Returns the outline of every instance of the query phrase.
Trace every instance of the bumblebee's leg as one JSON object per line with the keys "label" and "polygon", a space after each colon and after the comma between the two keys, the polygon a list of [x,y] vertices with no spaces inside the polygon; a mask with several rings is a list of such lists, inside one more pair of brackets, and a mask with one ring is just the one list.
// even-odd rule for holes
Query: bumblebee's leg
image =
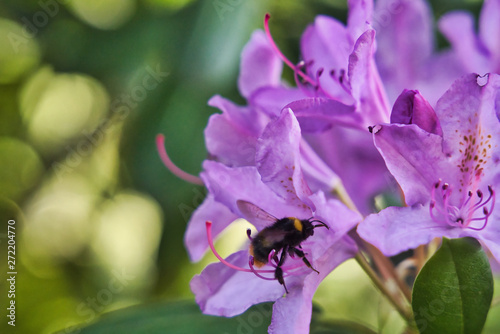
{"label": "bumblebee's leg", "polygon": [[314,271],[319,274],[319,272],[314,268],[312,266],[305,256],[305,254],[302,250],[297,248],[293,248],[293,250],[298,257],[302,258],[303,262],[310,268]]}
{"label": "bumblebee's leg", "polygon": [[281,257],[275,270],[275,277],[281,285],[283,285],[287,294],[288,294],[288,291],[284,281],[283,275],[283,271],[281,267],[283,264],[285,260],[287,252],[287,249],[284,248],[282,251]]}
{"label": "bumblebee's leg", "polygon": [[303,250],[301,245],[299,244],[298,246],[294,247],[290,247],[288,250],[289,255],[293,258],[295,258],[295,255],[297,255],[297,250],[303,251],[301,250]]}

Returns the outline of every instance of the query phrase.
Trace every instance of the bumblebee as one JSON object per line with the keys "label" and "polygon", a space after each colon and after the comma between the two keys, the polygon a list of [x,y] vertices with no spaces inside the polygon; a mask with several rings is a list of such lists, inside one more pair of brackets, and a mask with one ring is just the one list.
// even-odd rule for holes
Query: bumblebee
{"label": "bumblebee", "polygon": [[[261,267],[268,263],[271,258],[277,263],[274,275],[280,284],[284,286],[286,293],[288,293],[284,280],[282,267],[287,256],[297,256],[302,259],[306,266],[319,273],[311,264],[305,256],[301,243],[313,235],[316,227],[324,227],[329,228],[324,222],[310,218],[301,220],[295,217],[286,217],[279,219],[270,214],[253,204],[249,202],[238,200],[237,203],[239,210],[248,217],[273,224],[261,230],[255,237],[251,237],[251,230],[247,229],[247,234],[251,241],[249,252],[253,258],[253,264],[257,267]],[[281,250],[281,254],[278,260],[278,254]],[[270,255],[274,249],[274,255]]]}

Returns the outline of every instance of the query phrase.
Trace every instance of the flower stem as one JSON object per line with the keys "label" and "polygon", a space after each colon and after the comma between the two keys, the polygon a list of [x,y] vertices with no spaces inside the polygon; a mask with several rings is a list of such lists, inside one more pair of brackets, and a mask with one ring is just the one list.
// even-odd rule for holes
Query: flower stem
{"label": "flower stem", "polygon": [[393,265],[388,258],[383,255],[379,250],[370,244],[364,242],[364,247],[372,257],[379,270],[384,278],[388,279],[392,279],[396,283],[408,302],[411,302],[411,291],[409,288],[398,276]]}
{"label": "flower stem", "polygon": [[426,252],[425,245],[419,245],[415,250],[415,255],[417,268],[417,272],[421,272],[420,271],[425,263],[426,259]]}
{"label": "flower stem", "polygon": [[377,287],[387,298],[403,318],[410,324],[413,322],[413,315],[411,311],[408,306],[400,302],[398,299],[388,288],[380,279],[379,277],[371,267],[360,251],[355,258],[358,263],[361,267],[374,283]]}
{"label": "flower stem", "polygon": [[[397,292],[391,291],[385,283],[391,281],[395,281],[400,291],[409,303],[411,303],[411,292],[408,286],[399,278],[391,261],[376,248],[359,237],[354,229],[349,233],[353,238],[357,244],[369,254],[375,263],[385,282],[381,280],[379,276],[370,265],[362,253],[359,251],[355,258],[358,263],[378,288],[389,300],[400,314],[408,323],[410,328],[414,322],[412,309],[406,302],[401,300],[400,296]],[[359,211],[352,200],[341,182],[338,183],[333,191],[346,206],[352,210]]]}

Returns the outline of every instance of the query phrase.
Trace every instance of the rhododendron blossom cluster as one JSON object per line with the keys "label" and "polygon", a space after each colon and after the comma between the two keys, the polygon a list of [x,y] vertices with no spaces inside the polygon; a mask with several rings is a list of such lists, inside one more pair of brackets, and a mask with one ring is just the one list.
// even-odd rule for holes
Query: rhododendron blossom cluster
{"label": "rhododendron blossom cluster", "polygon": [[[430,7],[423,1],[402,1],[387,23],[374,20],[378,11],[391,4],[389,0],[377,1],[375,7],[371,0],[350,0],[347,24],[326,16],[319,16],[305,30],[300,41],[300,60],[292,61],[280,49],[272,34],[272,18],[266,15],[263,30],[255,31],[242,52],[238,89],[247,102],[242,106],[216,95],[208,103],[221,111],[211,116],[204,133],[209,156],[199,176],[188,175],[174,166],[163,149],[163,136],[156,137],[160,154],[167,167],[180,177],[206,187],[207,197],[188,222],[185,244],[191,260],[198,261],[210,250],[219,259],[193,278],[189,286],[204,314],[230,317],[243,313],[254,304],[274,301],[269,333],[309,333],[313,296],[321,281],[345,260],[354,258],[406,321],[408,332],[439,332],[441,324],[450,322],[446,316],[419,319],[426,291],[432,292],[426,268],[443,258],[440,254],[450,245],[451,252],[458,252],[460,240],[480,245],[478,253],[463,251],[471,256],[489,256],[490,262],[500,261],[500,205],[497,201],[500,187],[500,123],[500,56],[500,0],[486,0],[480,18],[478,35],[474,30],[472,18],[463,12],[445,14],[438,26],[453,46],[445,51],[434,51]],[[214,245],[214,239],[240,217],[255,226],[256,232],[246,232],[249,240],[235,253],[223,259]],[[390,257],[406,252],[424,254],[414,286],[398,274]],[[463,310],[456,316],[475,332],[481,332],[486,314],[470,314]],[[443,281],[453,276],[480,291],[467,273],[478,270],[472,268],[462,271],[459,258],[456,273],[443,272]],[[378,207],[375,199],[396,198],[397,206]],[[281,78],[284,66],[293,71],[295,83],[287,83]],[[484,271],[485,281],[492,275],[488,264]],[[480,319],[469,326],[469,319]]]}

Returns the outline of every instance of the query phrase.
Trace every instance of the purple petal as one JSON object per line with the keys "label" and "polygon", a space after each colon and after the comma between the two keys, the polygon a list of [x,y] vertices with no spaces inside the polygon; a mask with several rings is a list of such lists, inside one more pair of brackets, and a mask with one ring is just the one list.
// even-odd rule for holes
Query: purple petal
{"label": "purple petal", "polygon": [[314,213],[314,217],[328,224],[329,227],[337,238],[343,237],[348,232],[352,229],[362,220],[362,216],[358,213],[349,209],[341,202],[335,199],[326,199],[323,192],[318,192],[310,197],[316,208]]}
{"label": "purple petal", "polygon": [[205,224],[206,221],[212,221],[212,233],[214,238],[221,232],[231,223],[239,217],[230,211],[227,207],[220,203],[216,202],[211,194],[208,194],[204,201],[196,210],[191,217],[188,224],[184,239],[184,242],[189,254],[191,261],[199,261],[203,256],[209,247],[206,231]]}
{"label": "purple petal", "polygon": [[[454,84],[438,102],[436,109],[443,131],[444,140],[443,151],[451,158],[453,163],[460,168],[463,174],[461,179],[467,182],[474,179],[477,171],[481,168],[486,178],[497,174],[499,158],[497,147],[500,142],[500,124],[497,116],[500,111],[500,107],[498,103],[500,94],[500,76],[491,73],[488,77],[481,78],[473,74],[465,76],[458,80]],[[481,80],[486,82],[478,84]]]}
{"label": "purple petal", "polygon": [[348,35],[346,27],[340,22],[328,16],[320,15],[316,17],[314,24],[308,27],[305,31],[301,39],[301,50],[304,61],[315,60],[313,65],[315,69],[322,68],[326,71],[343,69],[347,68],[349,55],[352,51],[353,46],[353,42]]}
{"label": "purple petal", "polygon": [[491,53],[492,58],[492,63],[497,65],[495,68],[490,68],[490,72],[500,72],[500,40],[498,37],[500,33],[500,0],[485,0],[481,12],[479,26],[480,24],[480,33],[481,39],[484,43]]}
{"label": "purple petal", "polygon": [[280,117],[268,125],[259,139],[257,148],[256,159],[257,167],[264,183],[288,202],[298,207],[303,206],[304,201],[308,204],[308,197],[312,193],[305,181],[301,170],[300,151],[301,131],[298,123],[293,113],[290,109],[284,109]]}
{"label": "purple petal", "polygon": [[301,38],[301,47],[302,57],[305,63],[309,65],[307,73],[312,73],[314,77],[321,69],[323,72],[319,79],[320,86],[332,97],[346,104],[350,104],[352,100],[351,96],[346,91],[344,87],[337,78],[348,66],[348,59],[353,47],[353,42],[349,36],[346,27],[336,20],[329,17],[320,15],[316,17],[314,24],[307,27]]}
{"label": "purple petal", "polygon": [[373,0],[349,0],[348,3],[349,13],[347,22],[347,26],[350,36],[353,41],[358,39],[360,35],[370,28],[370,24],[372,19],[373,13]]}
{"label": "purple petal", "polygon": [[346,260],[353,257],[357,250],[352,240],[345,238],[334,244],[324,253],[322,257],[316,260],[314,264],[320,274],[312,273],[306,276],[301,287],[290,291],[286,297],[278,299],[273,308],[272,323],[267,331],[272,334],[282,334],[294,333],[299,334],[304,333],[309,333],[312,310],[312,298],[318,286],[329,273],[339,265]]}
{"label": "purple petal", "polygon": [[481,47],[481,43],[475,33],[474,28],[474,20],[471,14],[466,12],[456,11],[445,14],[441,17],[438,24],[440,30],[450,42],[461,61],[467,72],[477,72],[483,74],[490,72],[487,50]]}
{"label": "purple petal", "polygon": [[377,70],[373,57],[375,50],[375,30],[369,30],[364,33],[361,36],[356,42],[353,53],[349,56],[349,64],[348,75],[350,79],[352,95],[358,103],[357,108],[362,113],[366,126],[386,122],[389,120],[389,107],[386,95]]}
{"label": "purple petal", "polygon": [[237,106],[230,101],[219,96],[215,96],[209,101],[209,105],[221,109],[224,113],[212,115],[204,132],[206,145],[208,152],[222,162],[230,166],[237,166],[254,165],[255,161],[255,147],[258,137],[262,131],[267,120],[266,116],[254,110],[253,108]]}
{"label": "purple petal", "polygon": [[268,115],[274,118],[278,117],[283,107],[291,102],[302,99],[307,97],[304,92],[297,88],[278,87],[278,88],[269,87],[265,87],[258,90],[250,97],[249,104],[258,107],[264,111]]}
{"label": "purple petal", "polygon": [[426,1],[418,0],[393,2],[393,0],[378,0],[376,4],[376,9],[374,15],[374,25],[377,32],[377,65],[384,82],[389,86],[392,100],[405,88],[414,89],[424,67],[424,63],[431,55],[433,48],[433,41],[432,12]]}
{"label": "purple petal", "polygon": [[238,84],[239,90],[243,96],[247,98],[256,90],[261,87],[270,86],[280,86],[283,63],[273,49],[263,31],[258,30],[253,33],[250,40],[244,48],[241,56],[240,73],[238,80]]}
{"label": "purple petal", "polygon": [[217,95],[208,100],[208,105],[220,109],[234,125],[242,128],[252,134],[259,135],[267,123],[269,118],[253,108],[244,106],[244,107],[236,105],[232,102]]}
{"label": "purple petal", "polygon": [[226,115],[215,114],[210,117],[206,128],[204,132],[205,138],[205,143],[208,151],[212,156],[216,157],[218,161],[230,166],[246,166],[255,164],[255,147],[257,140],[257,136],[237,126],[230,121]]}
{"label": "purple petal", "polygon": [[[431,105],[435,106],[438,100],[452,84],[457,79],[466,73],[466,70],[460,61],[456,53],[451,50],[433,54],[432,56],[428,58],[421,68],[418,79],[411,87],[418,89]],[[401,92],[401,87],[398,87],[397,94]]]}
{"label": "purple petal", "polygon": [[[284,199],[269,188],[262,180],[260,175],[255,167],[236,167],[230,168],[222,164],[211,161],[205,161],[203,165],[204,169],[200,176],[203,180],[210,193],[213,194],[215,200],[228,207],[230,211],[240,217],[250,218],[244,216],[237,206],[237,201],[242,200],[250,202],[276,217],[285,217],[292,216],[304,219],[310,217],[311,213],[309,208],[288,203]],[[269,225],[269,223],[252,220],[249,221],[259,230]]]}
{"label": "purple petal", "polygon": [[[195,295],[196,300],[204,314],[231,317],[242,313],[251,306],[259,303],[276,300],[283,295],[284,289],[276,280],[264,280],[259,278],[252,273],[248,272],[243,272],[230,268],[220,262],[208,265],[200,275],[196,275],[190,282],[191,289]],[[247,249],[233,254],[226,259],[230,263],[239,267],[248,268],[249,254]]]}
{"label": "purple petal", "polygon": [[301,166],[308,184],[313,192],[320,190],[328,192],[335,188],[336,184],[341,181],[336,174],[318,155],[310,146],[306,141],[301,141],[300,147],[301,159]]}
{"label": "purple petal", "polygon": [[362,238],[376,247],[387,256],[392,256],[409,249],[417,248],[417,246],[429,243],[432,239],[438,237],[459,238],[468,236],[477,237],[478,233],[472,230],[459,227],[451,227],[443,223],[441,224],[431,219],[429,212],[429,204],[425,205],[418,204],[411,207],[389,207],[376,214],[369,215],[358,227],[357,232]]}
{"label": "purple petal", "polygon": [[405,89],[395,102],[391,115],[391,123],[408,124],[415,124],[425,131],[442,136],[442,131],[436,114],[434,110],[431,106],[418,91],[408,90]]}
{"label": "purple petal", "polygon": [[392,187],[397,186],[391,175],[387,169],[384,160],[373,144],[373,136],[367,131],[362,131],[340,127],[334,127],[330,130],[323,133],[305,136],[308,142],[318,154],[327,164],[341,179],[347,192],[360,212],[366,215],[373,212],[373,197],[384,191],[388,191]]}
{"label": "purple petal", "polygon": [[500,222],[500,211],[498,208],[500,204],[498,199],[495,205],[497,209],[493,213],[488,224],[483,231],[479,231],[477,238],[481,240],[487,247],[498,262],[500,262],[500,224],[497,223]]}
{"label": "purple petal", "polygon": [[334,125],[341,125],[360,129],[361,127],[362,118],[358,113],[354,113],[354,106],[346,105],[335,100],[320,98],[307,98],[301,100],[295,101],[284,107],[292,109],[298,121],[303,132],[321,132],[330,128]]}
{"label": "purple petal", "polygon": [[442,177],[446,176],[445,181],[450,180],[457,180],[459,173],[458,169],[448,163],[445,156],[442,151],[442,137],[429,133],[414,125],[408,125],[392,124],[390,125],[379,125],[373,131],[374,142],[382,155],[390,172],[397,180],[404,192],[406,202],[409,206],[418,203],[427,203],[430,199],[430,192],[435,183]]}

